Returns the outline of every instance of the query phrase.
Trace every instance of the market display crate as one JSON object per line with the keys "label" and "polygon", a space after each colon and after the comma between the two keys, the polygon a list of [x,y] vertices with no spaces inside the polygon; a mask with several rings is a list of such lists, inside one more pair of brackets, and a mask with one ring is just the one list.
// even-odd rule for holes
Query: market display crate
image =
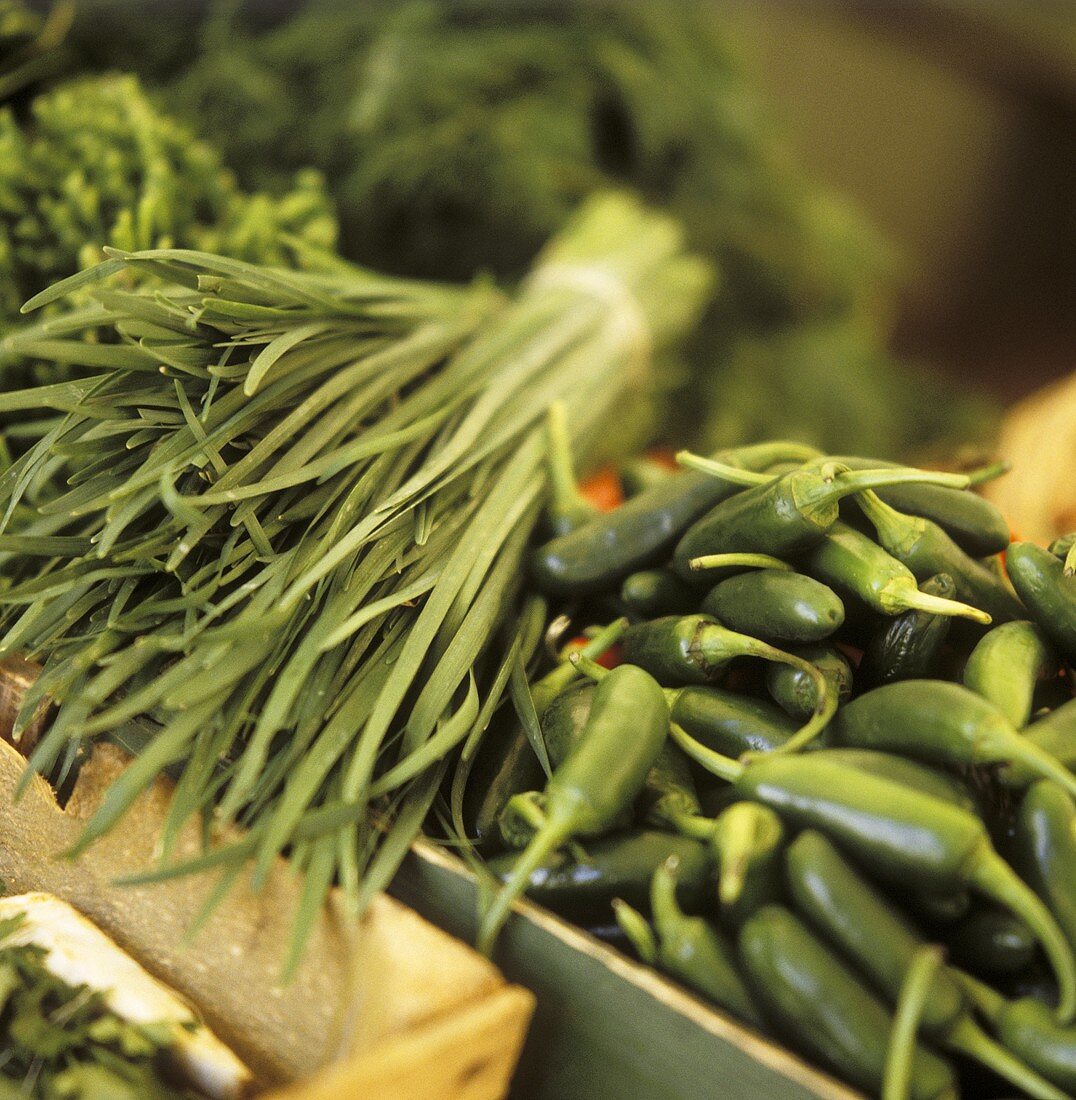
{"label": "market display crate", "polygon": [[[17,750],[0,740],[0,877],[7,893],[48,892],[72,904],[154,975],[191,1003],[217,1035],[248,1064],[258,1085],[276,1100],[315,1100],[346,1096],[408,1100],[488,1100],[505,1094],[534,1004],[531,992],[507,983],[491,964],[392,898],[378,896],[359,927],[344,918],[335,895],[319,915],[293,981],[281,981],[281,968],[300,894],[298,878],[280,861],[259,893],[238,885],[193,932],[218,879],[212,872],[148,885],[117,886],[116,879],[146,870],[157,851],[171,786],[161,779],[133,806],[130,818],[75,860],[65,858],[90,814],[128,762],[115,746],[98,745],[63,808],[48,784],[35,776],[19,794],[27,763]],[[189,858],[201,850],[201,823],[192,819],[175,842],[175,854]]]}

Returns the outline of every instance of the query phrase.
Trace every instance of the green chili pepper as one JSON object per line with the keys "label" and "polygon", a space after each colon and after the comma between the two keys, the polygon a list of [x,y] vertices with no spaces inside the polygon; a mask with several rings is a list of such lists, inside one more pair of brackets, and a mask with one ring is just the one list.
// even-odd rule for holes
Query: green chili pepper
{"label": "green chili pepper", "polygon": [[732,783],[743,796],[770,806],[793,828],[817,828],[885,878],[901,883],[902,888],[946,892],[968,886],[1008,907],[1030,927],[1046,951],[1060,988],[1059,1018],[1068,1022],[1076,1012],[1076,961],[1061,929],[1047,908],[992,847],[986,828],[976,816],[948,803],[829,759],[825,749],[796,756],[773,754],[751,757],[745,765],[711,752],[673,726],[672,737],[701,766]]}
{"label": "green chili pepper", "polygon": [[[1006,549],[1010,540],[1010,528],[1003,515],[993,504],[975,493],[932,485],[909,484],[882,489],[877,492],[884,502],[901,512],[929,520],[940,526],[965,553],[976,559],[998,554]],[[854,456],[837,456],[834,460],[855,469],[885,468],[889,463],[870,458]]]}
{"label": "green chili pepper", "polygon": [[945,930],[944,940],[954,963],[975,975],[982,977],[1019,974],[1029,969],[1035,954],[1036,942],[1028,927],[1007,912],[989,908],[974,910]]}
{"label": "green chili pepper", "polygon": [[[1071,699],[1020,731],[1024,739],[1039,750],[1052,756],[1070,770],[1076,768],[1076,699]],[[1034,781],[1037,773],[1020,761],[999,769],[999,777],[1006,786],[1023,787]]]}
{"label": "green chili pepper", "polygon": [[[531,576],[539,590],[558,596],[575,596],[608,590],[627,575],[662,561],[688,526],[718,502],[742,490],[740,484],[686,470],[654,485],[613,510],[600,516],[575,531],[547,542],[535,550],[530,561]],[[762,470],[778,462],[812,457],[818,452],[797,443],[776,442],[743,447],[722,453],[722,461],[745,469]]]}
{"label": "green chili pepper", "polygon": [[802,564],[806,571],[843,594],[853,594],[877,612],[887,615],[895,615],[908,610],[915,609],[942,615],[965,617],[984,624],[991,621],[988,614],[966,604],[932,595],[919,589],[911,571],[868,537],[845,524],[837,522],[805,558]]}
{"label": "green chili pepper", "polygon": [[614,669],[597,687],[585,735],[545,786],[544,820],[480,923],[478,942],[481,950],[488,954],[514,900],[525,887],[534,869],[572,837],[601,835],[637,797],[666,740],[670,715],[663,691],[649,674],[627,663]]}
{"label": "green chili pepper", "polygon": [[542,733],[551,766],[555,769],[565,760],[583,737],[594,700],[595,685],[588,681],[583,681],[571,686],[556,696],[545,709],[540,719]]}
{"label": "green chili pepper", "polygon": [[844,605],[838,596],[825,585],[809,577],[789,571],[764,569],[729,578],[718,583],[702,601],[701,610],[732,629],[770,641],[804,643],[819,641],[835,632],[844,623]]}
{"label": "green chili pepper", "polygon": [[1013,585],[1034,620],[1070,662],[1076,662],[1076,575],[1066,573],[1066,566],[1047,550],[1028,542],[1012,543],[1006,554],[1006,566]]}
{"label": "green chili pepper", "polygon": [[906,757],[871,749],[847,748],[827,748],[827,755],[829,759],[855,769],[892,780],[912,789],[947,802],[969,812],[978,813],[980,808],[966,785],[955,776]]}
{"label": "green chili pepper", "polygon": [[702,918],[686,916],[677,902],[677,882],[680,870],[677,857],[671,857],[654,873],[651,889],[651,910],[659,944],[657,958],[659,967],[743,1020],[757,1026],[761,1020],[753,999],[737,970],[733,949],[715,928]]}
{"label": "green chili pepper", "polygon": [[[788,911],[778,906],[767,906],[752,916],[739,931],[740,957],[762,1005],[793,1044],[856,1086],[876,1095],[881,1086],[892,1019],[882,1003],[862,985],[856,976]],[[957,1097],[955,1078],[948,1065],[924,1047],[916,1048],[911,1077],[911,1095],[917,1100],[937,1100]]]}
{"label": "green chili pepper", "polygon": [[[504,707],[496,715],[493,727],[479,745],[478,754],[467,782],[464,799],[464,817],[475,840],[485,848],[500,841],[499,823],[510,799],[515,795],[535,788],[543,782],[544,772],[523,726],[511,707]],[[578,675],[573,665],[566,660],[529,687],[536,715],[540,719],[550,704]],[[626,619],[620,619],[599,630],[580,652],[591,659],[601,657],[619,638],[628,625]]]}
{"label": "green chili pepper", "polygon": [[621,898],[614,898],[611,904],[619,927],[633,947],[642,962],[650,966],[658,966],[658,944],[650,925],[642,914]]}
{"label": "green chili pepper", "polygon": [[[857,680],[862,687],[873,687],[900,680],[921,678],[936,670],[939,655],[949,633],[951,617],[914,609],[882,622],[867,644],[857,671]],[[956,583],[946,574],[937,574],[919,585],[921,592],[948,599],[956,598]]]}
{"label": "green chili pepper", "polygon": [[1049,781],[1038,781],[1029,788],[1019,808],[1016,831],[1017,856],[1018,866],[1027,880],[1050,908],[1076,951],[1076,804],[1069,793]]}
{"label": "green chili pepper", "polygon": [[671,720],[713,751],[737,758],[747,752],[769,752],[786,744],[795,733],[797,726],[784,712],[766,701],[712,686],[689,686],[669,691]]}
{"label": "green chili pepper", "polygon": [[1027,725],[1032,713],[1035,688],[1039,681],[1056,674],[1058,662],[1047,640],[1034,624],[1024,619],[1003,624],[990,630],[978,642],[968,659],[963,676],[964,685],[994,704],[1012,725],[1018,729]]}
{"label": "green chili pepper", "polygon": [[547,451],[550,491],[550,498],[546,506],[545,525],[551,537],[566,535],[583,526],[601,514],[599,509],[580,493],[572,464],[570,435],[568,430],[566,405],[561,399],[550,404],[547,419]]}
{"label": "green chili pepper", "polygon": [[764,905],[780,900],[782,895],[784,832],[780,819],[771,809],[757,803],[743,801],[735,803],[722,812],[712,824],[711,845],[717,859],[720,914],[725,921],[737,926]]}
{"label": "green chili pepper", "polygon": [[[816,680],[799,667],[773,664],[767,667],[766,685],[770,695],[783,710],[794,718],[803,719],[813,713],[818,705]],[[840,651],[830,645],[798,646],[794,653],[820,671],[828,682],[832,691],[841,703],[850,697],[852,689],[852,670],[850,664]]]}
{"label": "green chili pepper", "polygon": [[[915,931],[818,831],[806,830],[786,850],[787,885],[796,909],[889,1000],[897,1000],[911,964],[924,945]],[[988,1038],[974,1022],[964,987],[948,968],[941,968],[932,977],[922,1013],[923,1028],[952,1048],[990,1066],[1020,1088],[1042,1084],[1030,1078],[1026,1069]]]}
{"label": "green chili pepper", "polygon": [[826,727],[837,707],[837,699],[822,673],[807,661],[773,647],[757,639],[727,629],[706,615],[695,615],[678,618],[671,616],[632,626],[623,635],[623,649],[626,659],[647,670],[665,684],[701,684],[713,679],[736,657],[753,657],[798,668],[816,684],[817,702],[813,713],[798,733],[781,747],[781,751],[792,751],[808,743]]}
{"label": "green chili pepper", "polygon": [[878,540],[885,550],[909,569],[919,581],[940,573],[948,574],[956,583],[958,599],[987,612],[994,621],[1002,621],[1021,617],[1022,609],[1001,578],[967,555],[938,525],[927,519],[905,515],[883,502],[876,493],[866,492],[857,497],[858,504],[877,531]]}
{"label": "green chili pepper", "polygon": [[662,568],[639,571],[626,577],[620,589],[620,604],[625,613],[634,619],[648,619],[663,615],[684,614],[697,608],[699,604],[699,593],[683,581],[671,570]]}
{"label": "green chili pepper", "polygon": [[830,730],[835,744],[903,753],[929,761],[965,765],[1021,762],[1038,775],[1053,779],[1076,793],[1076,775],[1022,736],[993,704],[960,685],[938,680],[910,680],[884,685],[858,697],[840,710]]}
{"label": "green chili pepper", "polygon": [[[704,907],[713,890],[714,862],[708,846],[697,840],[671,833],[646,830],[634,830],[589,841],[578,859],[563,851],[555,852],[531,872],[525,890],[530,899],[578,923],[597,923],[608,917],[613,898],[620,897],[634,905],[649,908],[650,883],[655,872],[671,855],[681,860],[677,891],[681,904],[696,912]],[[510,876],[517,859],[516,853],[505,853],[487,862],[489,871],[503,881]]]}
{"label": "green chili pepper", "polygon": [[1049,1008],[1041,1002],[1032,998],[1024,998],[1017,1001],[1005,1003],[997,1012],[994,1019],[994,1025],[999,1038],[1009,1050],[1069,1094],[1076,1094],[1076,1027],[1066,1027],[1058,1025]]}
{"label": "green chili pepper", "polygon": [[822,460],[811,466],[805,466],[729,497],[718,504],[688,530],[677,545],[673,557],[674,568],[685,578],[691,575],[691,561],[699,556],[732,552],[762,552],[778,556],[805,551],[813,547],[838,519],[840,499],[851,494],[880,486],[911,481],[931,481],[959,486],[968,484],[965,477],[902,469],[854,471]]}

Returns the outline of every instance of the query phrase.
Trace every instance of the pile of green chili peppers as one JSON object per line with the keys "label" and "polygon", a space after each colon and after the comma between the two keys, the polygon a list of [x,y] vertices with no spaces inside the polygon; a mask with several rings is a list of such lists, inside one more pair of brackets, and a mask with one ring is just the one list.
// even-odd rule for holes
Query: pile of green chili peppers
{"label": "pile of green chili peppers", "polygon": [[532,551],[530,566],[540,629],[519,661],[534,673],[502,711],[453,784],[454,821],[492,874],[478,940],[488,952],[520,893],[619,945],[747,1024],[775,1038],[867,1093],[884,1099],[1076,1094],[1076,582],[1076,537],[1045,548],[1013,542],[1001,514],[969,488],[998,469],[969,476],[914,470],[867,458],[822,455],[794,442],[759,443],[708,457],[679,455],[680,470],[640,461],[624,472],[627,501],[600,513],[576,490],[555,414],[549,431],[553,492],[546,540]]}

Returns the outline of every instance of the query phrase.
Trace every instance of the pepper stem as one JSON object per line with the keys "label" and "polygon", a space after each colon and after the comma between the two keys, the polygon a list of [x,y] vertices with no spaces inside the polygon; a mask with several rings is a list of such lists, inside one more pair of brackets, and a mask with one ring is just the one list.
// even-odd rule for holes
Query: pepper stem
{"label": "pepper stem", "polygon": [[1009,472],[1013,466],[1010,460],[1001,460],[968,472],[969,487],[975,487],[996,479]]}
{"label": "pepper stem", "polygon": [[989,625],[993,618],[986,612],[963,602],[952,600],[925,592],[918,588],[913,579],[906,580],[902,578],[886,584],[882,596],[891,602],[895,612],[912,609],[945,616],[966,618],[984,625]]}
{"label": "pepper stem", "polygon": [[1059,1023],[1068,1025],[1076,1014],[1076,961],[1064,934],[1050,912],[1039,898],[988,844],[984,843],[978,850],[969,867],[968,881],[989,897],[1006,906],[1026,923],[1044,949],[1058,983],[1059,999],[1056,1016]]}
{"label": "pepper stem", "polygon": [[705,841],[710,840],[713,835],[715,827],[715,820],[696,814],[683,813],[674,811],[669,813],[667,819],[676,831],[685,836]]}
{"label": "pepper stem", "polygon": [[710,773],[731,783],[735,783],[743,775],[744,765],[731,758],[717,753],[700,743],[675,722],[670,722],[670,737],[688,756]]}
{"label": "pepper stem", "polygon": [[711,459],[684,450],[676,453],[675,460],[679,465],[712,475],[728,482],[749,487],[774,481],[775,475],[749,470],[717,460]]}
{"label": "pepper stem", "polygon": [[987,1020],[993,1027],[997,1027],[1008,1003],[1004,997],[987,984],[958,968],[949,965],[948,971],[961,985],[968,998],[974,1006]]}
{"label": "pepper stem", "polygon": [[1072,545],[1069,549],[1065,558],[1063,568],[1063,572],[1065,576],[1072,576],[1076,571],[1076,540],[1074,540]]}
{"label": "pepper stem", "polygon": [[935,945],[923,945],[913,956],[903,981],[896,1007],[885,1060],[881,1100],[908,1100],[921,1017],[935,977],[944,960],[942,949]]}
{"label": "pepper stem", "polygon": [[1065,1100],[1066,1095],[1013,1055],[979,1028],[968,1015],[959,1018],[945,1036],[946,1046],[965,1054],[991,1069],[1022,1092],[1038,1100]]}
{"label": "pepper stem", "polygon": [[490,956],[498,935],[508,917],[512,905],[524,891],[532,873],[555,851],[569,839],[573,831],[573,822],[568,818],[547,817],[520,856],[504,884],[481,920],[477,940],[477,948],[483,955]]}
{"label": "pepper stem", "polygon": [[800,750],[820,735],[834,718],[838,705],[838,693],[819,668],[810,662],[749,636],[725,630],[725,635],[732,635],[741,647],[740,655],[757,657],[774,663],[787,665],[806,673],[814,683],[816,691],[815,711],[805,724],[785,743],[770,751],[776,753],[787,754]]}
{"label": "pepper stem", "polygon": [[617,923],[631,943],[642,962],[651,966],[657,964],[658,946],[650,925],[640,913],[622,899],[616,897],[611,903]]}
{"label": "pepper stem", "polygon": [[1038,775],[1054,781],[1076,798],[1076,776],[1050,753],[1013,730],[1011,736],[999,736],[996,740],[987,742],[985,748],[996,751],[995,759],[983,761],[987,763],[1019,763]]}
{"label": "pepper stem", "polygon": [[659,938],[663,940],[669,936],[676,925],[683,921],[685,915],[680,907],[676,894],[676,888],[679,875],[680,860],[678,856],[672,854],[658,867],[652,878],[650,895],[652,916]]}
{"label": "pepper stem", "polygon": [[702,570],[726,567],[735,567],[777,569],[792,572],[793,567],[781,559],[764,553],[725,553],[721,554],[706,555],[691,559],[688,564],[691,570]]}
{"label": "pepper stem", "polygon": [[597,683],[607,676],[610,670],[605,668],[592,659],[583,655],[581,651],[570,655],[569,662],[578,672]]}
{"label": "pepper stem", "polygon": [[[531,685],[531,692],[537,714],[540,718],[554,698],[573,682],[577,674],[576,664],[570,659],[563,661],[543,677]],[[629,620],[623,616],[603,628],[578,651],[573,656],[592,660],[600,657],[620,639],[628,628]]]}
{"label": "pepper stem", "polygon": [[963,490],[970,486],[970,478],[965,474],[961,474],[922,470],[910,467],[891,467],[871,470],[843,470],[834,477],[835,487],[842,496],[857,492],[895,485],[914,484],[928,484]]}

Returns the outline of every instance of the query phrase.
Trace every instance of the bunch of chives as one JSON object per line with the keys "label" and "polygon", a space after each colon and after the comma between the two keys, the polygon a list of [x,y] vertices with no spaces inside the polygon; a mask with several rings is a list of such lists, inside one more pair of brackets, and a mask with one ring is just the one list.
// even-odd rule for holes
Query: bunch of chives
{"label": "bunch of chives", "polygon": [[[178,773],[157,876],[220,865],[222,894],[252,861],[256,885],[284,851],[307,873],[293,959],[328,887],[337,880],[357,912],[387,883],[432,804],[458,745],[478,739],[503,694],[531,614],[519,608],[524,555],[547,488],[544,421],[550,403],[563,401],[578,449],[590,447],[644,397],[653,358],[687,332],[705,303],[708,267],[683,251],[679,227],[624,195],[594,197],[544,250],[529,277],[509,300],[482,285],[461,290],[386,278],[355,269],[318,275],[271,269],[178,249],[120,254],[38,296],[28,309],[91,290],[95,300],[7,337],[8,352],[77,365],[89,373],[76,380],[4,395],[5,409],[58,411],[55,426],[0,477],[0,508],[10,513],[34,478],[61,464],[69,489],[0,541],[0,567],[11,583],[0,595],[0,656],[20,651],[43,661],[45,670],[22,710],[25,721],[45,695],[58,704],[55,721],[32,755],[33,767],[55,776],[74,760],[84,740],[106,736],[140,745],[139,755],[87,824],[80,847],[114,827],[136,796],[165,767]],[[169,861],[169,843],[197,810],[246,828],[245,838],[184,867]],[[137,290],[109,288],[109,277],[133,274]]]}

